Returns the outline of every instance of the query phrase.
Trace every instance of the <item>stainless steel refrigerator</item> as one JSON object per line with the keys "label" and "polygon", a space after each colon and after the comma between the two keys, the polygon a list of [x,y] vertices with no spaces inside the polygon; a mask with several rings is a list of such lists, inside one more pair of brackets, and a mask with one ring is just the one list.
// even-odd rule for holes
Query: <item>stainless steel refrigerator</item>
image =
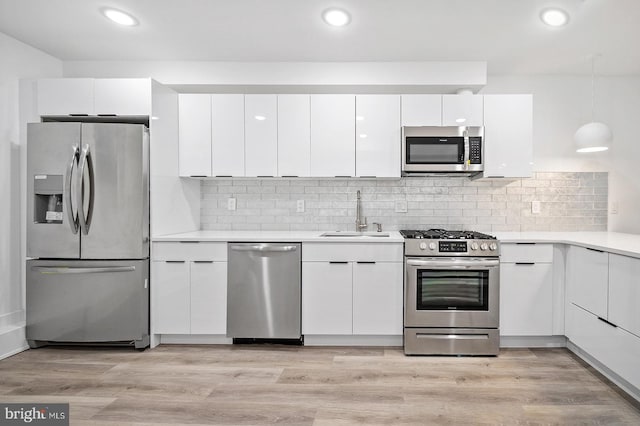
{"label": "stainless steel refrigerator", "polygon": [[146,126],[137,124],[58,122],[60,123],[28,123],[27,170],[28,189],[27,202],[27,256],[32,259],[26,262],[26,337],[31,348],[50,343],[125,343],[141,349],[149,345],[149,135]]}

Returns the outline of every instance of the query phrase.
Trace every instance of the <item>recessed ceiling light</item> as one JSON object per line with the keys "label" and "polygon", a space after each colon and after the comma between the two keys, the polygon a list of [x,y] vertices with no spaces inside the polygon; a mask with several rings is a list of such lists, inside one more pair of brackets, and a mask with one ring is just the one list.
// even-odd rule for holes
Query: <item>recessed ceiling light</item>
{"label": "recessed ceiling light", "polygon": [[553,27],[560,27],[565,25],[568,23],[569,17],[568,13],[561,9],[554,8],[550,8],[542,11],[540,16],[542,21],[546,24]]}
{"label": "recessed ceiling light", "polygon": [[102,14],[110,20],[120,25],[127,26],[134,26],[138,25],[138,20],[131,15],[119,10],[110,8],[101,9]]}
{"label": "recessed ceiling light", "polygon": [[341,9],[331,8],[332,9],[327,9],[322,13],[322,17],[325,22],[331,26],[340,27],[347,25],[350,21],[350,17],[349,13]]}

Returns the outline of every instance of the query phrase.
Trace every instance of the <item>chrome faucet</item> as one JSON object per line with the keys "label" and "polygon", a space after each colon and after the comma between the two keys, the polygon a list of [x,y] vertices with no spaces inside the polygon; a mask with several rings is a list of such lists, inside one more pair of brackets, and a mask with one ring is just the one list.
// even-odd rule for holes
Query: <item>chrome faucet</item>
{"label": "chrome faucet", "polygon": [[361,211],[361,194],[360,190],[357,190],[356,210],[356,214],[355,227],[357,232],[361,232],[368,227],[367,220],[366,216],[364,219],[364,223],[362,222]]}

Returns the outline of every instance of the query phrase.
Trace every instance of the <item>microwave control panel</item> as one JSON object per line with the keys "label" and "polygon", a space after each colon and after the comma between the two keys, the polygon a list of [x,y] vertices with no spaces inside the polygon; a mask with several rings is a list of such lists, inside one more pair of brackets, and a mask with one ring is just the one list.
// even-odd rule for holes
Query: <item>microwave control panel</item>
{"label": "microwave control panel", "polygon": [[469,137],[469,147],[470,151],[469,156],[469,160],[471,164],[482,164],[481,151],[481,147],[482,137]]}

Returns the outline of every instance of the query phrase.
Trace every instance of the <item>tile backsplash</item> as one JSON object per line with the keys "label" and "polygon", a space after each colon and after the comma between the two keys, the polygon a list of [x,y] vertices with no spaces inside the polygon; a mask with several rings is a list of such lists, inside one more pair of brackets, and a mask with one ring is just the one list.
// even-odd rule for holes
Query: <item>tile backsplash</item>
{"label": "tile backsplash", "polygon": [[[362,191],[362,215],[367,217],[370,232],[376,229],[372,222],[381,222],[384,230],[441,228],[458,230],[469,229],[485,232],[500,231],[603,231],[607,230],[608,172],[536,172],[532,178],[515,180],[473,181],[465,177],[409,177],[397,179],[367,179],[355,178],[335,179],[293,178],[219,178],[201,181],[201,229],[209,230],[354,230],[357,189]],[[236,210],[228,210],[228,198],[236,198]],[[540,213],[532,213],[532,201],[540,201]],[[304,212],[297,212],[298,200],[304,200]]]}

